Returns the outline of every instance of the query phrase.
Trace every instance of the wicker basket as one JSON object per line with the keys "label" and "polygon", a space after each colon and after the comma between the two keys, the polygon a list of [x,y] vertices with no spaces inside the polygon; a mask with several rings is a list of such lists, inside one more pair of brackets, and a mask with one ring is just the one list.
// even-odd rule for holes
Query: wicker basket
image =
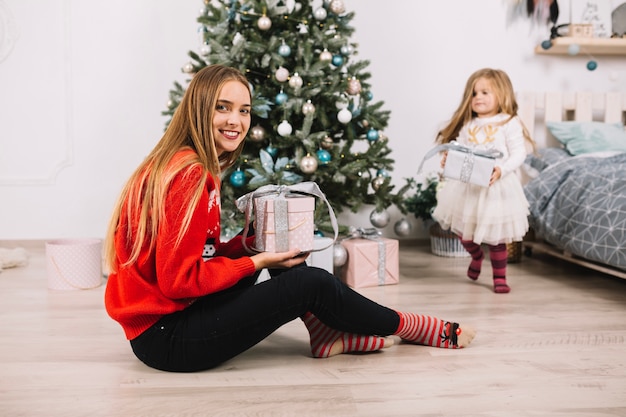
{"label": "wicker basket", "polygon": [[522,250],[523,252],[522,242],[513,242],[506,245],[507,251],[507,263],[519,263],[522,259]]}
{"label": "wicker basket", "polygon": [[448,230],[443,230],[438,223],[434,223],[429,229],[431,245],[431,252],[437,256],[448,257],[469,257],[470,255],[462,245],[457,235]]}

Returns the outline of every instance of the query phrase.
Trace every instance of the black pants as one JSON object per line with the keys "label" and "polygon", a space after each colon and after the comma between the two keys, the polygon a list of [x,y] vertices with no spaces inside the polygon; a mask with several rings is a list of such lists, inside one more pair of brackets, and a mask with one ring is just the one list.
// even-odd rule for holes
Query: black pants
{"label": "black pants", "polygon": [[257,276],[247,277],[230,289],[201,298],[184,310],[165,316],[130,343],[135,355],[148,366],[165,371],[186,372],[198,371],[212,368],[251,348],[283,325],[310,312],[331,328],[351,333],[386,336],[395,333],[399,324],[399,316],[395,311],[380,305],[360,295],[325,270],[313,267],[300,266],[287,270],[271,271],[272,279],[254,285]]}

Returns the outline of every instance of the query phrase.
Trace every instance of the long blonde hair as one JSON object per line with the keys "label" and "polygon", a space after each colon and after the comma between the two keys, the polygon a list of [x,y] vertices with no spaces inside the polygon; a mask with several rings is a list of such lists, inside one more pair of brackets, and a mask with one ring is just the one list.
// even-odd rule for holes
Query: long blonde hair
{"label": "long blonde hair", "polygon": [[[151,250],[154,246],[159,224],[165,219],[164,202],[168,189],[173,179],[182,171],[190,172],[194,168],[200,169],[203,174],[190,192],[190,200],[185,210],[183,226],[179,232],[176,242],[178,244],[188,229],[192,214],[201,196],[208,174],[218,179],[223,170],[233,165],[243,150],[244,140],[236,150],[218,155],[213,134],[213,119],[219,94],[225,83],[229,81],[238,81],[245,85],[250,94],[250,87],[248,81],[242,73],[233,68],[220,65],[212,65],[202,69],[195,74],[161,139],[150,153],[129,178],[116,202],[106,235],[104,256],[110,272],[116,272],[120,263],[125,266],[136,262],[143,247],[147,244]],[[128,242],[132,242],[129,259],[118,259],[115,244],[115,235],[118,230],[126,230]],[[178,160],[174,166],[170,162],[176,153],[185,148],[195,151],[187,156]],[[125,218],[125,228],[120,224],[121,218]],[[121,216],[124,209],[126,216]]]}
{"label": "long blonde hair", "polygon": [[[467,81],[463,95],[462,101],[449,122],[437,135],[436,142],[441,143],[447,143],[457,138],[462,127],[477,115],[471,109],[471,105],[475,86],[479,79],[489,80],[494,88],[494,93],[499,104],[498,113],[504,113],[510,115],[509,119],[502,122],[503,125],[518,115],[518,106],[512,84],[507,74],[501,70],[488,68],[484,68],[474,72]],[[534,143],[527,129],[521,120],[524,138],[534,147]]]}

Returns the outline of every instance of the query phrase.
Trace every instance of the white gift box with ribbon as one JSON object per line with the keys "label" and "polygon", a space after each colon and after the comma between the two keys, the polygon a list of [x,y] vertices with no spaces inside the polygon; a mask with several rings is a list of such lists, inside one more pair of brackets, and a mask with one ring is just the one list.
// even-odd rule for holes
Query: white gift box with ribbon
{"label": "white gift box with ribbon", "polygon": [[443,172],[443,177],[462,181],[460,182],[475,184],[484,187],[488,187],[495,163],[497,158],[501,157],[502,153],[496,150],[482,151],[461,145],[455,141],[451,141],[450,143],[437,146],[429,151],[424,157],[418,169],[418,173],[422,171],[423,162],[439,152],[447,151],[446,161]]}

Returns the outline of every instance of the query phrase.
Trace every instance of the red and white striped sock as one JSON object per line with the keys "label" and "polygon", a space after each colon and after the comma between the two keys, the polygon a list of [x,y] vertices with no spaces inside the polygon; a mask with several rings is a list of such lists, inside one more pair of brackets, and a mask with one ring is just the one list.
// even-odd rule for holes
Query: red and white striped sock
{"label": "red and white striped sock", "polygon": [[343,353],[358,352],[373,352],[392,345],[394,341],[389,338],[367,335],[358,335],[335,330],[325,325],[311,313],[307,313],[301,317],[310,335],[311,350],[314,357],[319,358],[324,358]]}
{"label": "red and white striped sock", "polygon": [[431,316],[415,314],[415,313],[398,312],[400,319],[400,323],[395,334],[408,342],[442,348],[462,348],[466,346],[471,342],[475,335],[474,329],[467,327],[461,328],[458,323],[448,322]]}
{"label": "red and white striped sock", "polygon": [[506,281],[506,273],[508,253],[507,254],[506,244],[503,243],[495,246],[489,245],[490,257],[493,272],[494,288],[494,293],[509,293],[511,290]]}

